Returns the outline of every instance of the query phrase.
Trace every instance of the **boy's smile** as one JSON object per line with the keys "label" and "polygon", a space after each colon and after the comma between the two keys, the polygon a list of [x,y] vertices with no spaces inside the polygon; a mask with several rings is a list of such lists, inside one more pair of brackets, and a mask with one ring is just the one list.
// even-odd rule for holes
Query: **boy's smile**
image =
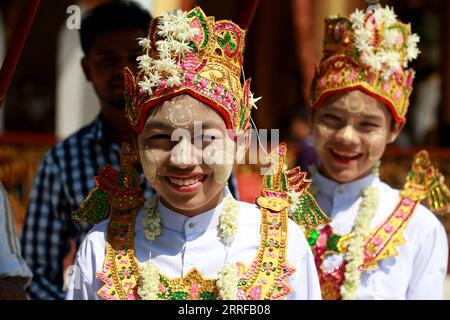
{"label": "boy's smile", "polygon": [[320,171],[329,178],[341,183],[349,182],[361,178],[370,173],[371,169],[381,157],[387,144],[393,142],[404,124],[392,123],[392,116],[388,108],[376,99],[358,90],[334,95],[318,110],[313,114],[313,129],[314,143],[320,158]]}

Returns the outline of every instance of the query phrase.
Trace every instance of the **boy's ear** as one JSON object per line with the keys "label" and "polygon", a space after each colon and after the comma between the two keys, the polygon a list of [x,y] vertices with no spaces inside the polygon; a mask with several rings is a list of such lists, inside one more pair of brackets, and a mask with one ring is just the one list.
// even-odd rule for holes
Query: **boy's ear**
{"label": "boy's ear", "polygon": [[86,80],[90,82],[92,78],[91,77],[91,71],[88,59],[85,55],[81,60],[81,66],[83,70]]}
{"label": "boy's ear", "polygon": [[388,139],[387,143],[389,144],[395,141],[398,136],[404,127],[406,122],[406,120],[402,122],[393,122],[393,123],[390,128],[390,131],[388,135]]}
{"label": "boy's ear", "polygon": [[245,162],[245,157],[250,146],[251,140],[251,129],[249,128],[244,132],[240,134],[237,136],[236,145],[236,162],[237,164],[241,164]]}

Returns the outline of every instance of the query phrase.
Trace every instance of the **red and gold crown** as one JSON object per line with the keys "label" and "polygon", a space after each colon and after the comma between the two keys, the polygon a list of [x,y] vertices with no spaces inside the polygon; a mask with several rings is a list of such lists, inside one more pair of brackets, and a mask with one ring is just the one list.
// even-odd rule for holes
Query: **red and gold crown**
{"label": "red and gold crown", "polygon": [[323,57],[317,69],[312,85],[310,107],[319,108],[330,95],[357,89],[361,90],[382,102],[388,106],[397,122],[403,122],[408,108],[414,75],[414,70],[408,67],[408,63],[417,57],[420,52],[416,46],[420,39],[416,34],[412,34],[410,25],[399,22],[392,8],[377,6],[370,7],[365,11],[356,10],[349,18],[343,17],[330,17],[325,20],[325,31],[323,45]]}
{"label": "red and gold crown", "polygon": [[188,94],[214,108],[223,118],[228,129],[233,129],[235,133],[241,132],[249,127],[250,112],[256,101],[250,91],[250,79],[241,84],[240,80],[243,58],[245,31],[232,22],[227,20],[215,21],[215,17],[207,17],[201,8],[197,7],[188,12],[178,10],[171,13],[165,13],[160,17],[154,19],[150,26],[148,38],[141,39],[139,43],[145,50],[145,54],[138,58],[140,69],[136,77],[126,68],[124,72],[125,79],[126,115],[134,131],[141,132],[147,117],[148,110],[164,101],[181,94]]}

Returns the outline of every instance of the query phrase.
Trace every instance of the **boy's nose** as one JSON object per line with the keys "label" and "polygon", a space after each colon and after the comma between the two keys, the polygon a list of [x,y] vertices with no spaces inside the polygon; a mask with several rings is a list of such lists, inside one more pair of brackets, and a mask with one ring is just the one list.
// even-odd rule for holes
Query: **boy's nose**
{"label": "boy's nose", "polygon": [[183,137],[179,143],[172,149],[170,157],[170,164],[175,167],[179,168],[184,169],[194,166],[200,163],[201,156],[198,155],[198,153],[201,153],[201,150],[196,150],[195,146],[191,143],[190,139],[188,139]]}
{"label": "boy's nose", "polygon": [[348,144],[355,143],[357,143],[358,137],[357,132],[354,128],[353,125],[349,124],[341,128],[336,134],[336,139],[341,142]]}

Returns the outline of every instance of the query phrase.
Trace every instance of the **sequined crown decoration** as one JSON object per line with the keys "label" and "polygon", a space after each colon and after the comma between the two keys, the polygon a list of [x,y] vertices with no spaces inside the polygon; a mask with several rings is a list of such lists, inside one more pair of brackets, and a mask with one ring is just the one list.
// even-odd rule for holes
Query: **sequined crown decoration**
{"label": "sequined crown decoration", "polygon": [[189,12],[178,10],[154,19],[150,26],[148,38],[141,39],[139,43],[145,51],[144,55],[138,57],[139,69],[136,78],[129,69],[125,69],[126,105],[126,115],[133,129],[137,132],[142,132],[148,109],[175,96],[186,93],[216,109],[225,121],[227,128],[232,129],[237,133],[248,128],[251,108],[258,99],[254,99],[250,90],[250,79],[241,84],[240,78],[243,58],[245,31],[231,21],[215,21],[215,17],[207,17],[201,8],[197,7]]}
{"label": "sequined crown decoration", "polygon": [[415,155],[415,156],[404,187],[400,192],[400,196],[416,201],[420,201],[424,199],[428,199],[428,208],[436,213],[442,214],[450,212],[450,191],[445,182],[445,178],[437,168],[432,165],[427,151],[422,150]]}
{"label": "sequined crown decoration", "polygon": [[318,109],[330,95],[355,89],[359,89],[384,103],[389,107],[396,121],[403,122],[408,108],[414,75],[414,70],[408,67],[408,63],[417,58],[420,52],[417,46],[419,39],[417,35],[411,33],[411,26],[398,21],[393,9],[376,5],[365,11],[356,10],[349,18],[343,17],[330,17],[325,20],[325,31],[323,45],[323,57],[317,69],[312,85],[310,106]]}
{"label": "sequined crown decoration", "polygon": [[257,199],[257,203],[260,207],[268,209],[275,212],[279,212],[283,210],[287,210],[289,218],[306,229],[310,229],[315,228],[322,224],[330,223],[331,219],[321,210],[314,197],[309,191],[311,180],[307,179],[307,174],[298,167],[288,170],[286,162],[287,151],[287,147],[285,143],[281,143],[271,154],[272,166],[268,174],[264,175],[263,186],[261,194]]}

